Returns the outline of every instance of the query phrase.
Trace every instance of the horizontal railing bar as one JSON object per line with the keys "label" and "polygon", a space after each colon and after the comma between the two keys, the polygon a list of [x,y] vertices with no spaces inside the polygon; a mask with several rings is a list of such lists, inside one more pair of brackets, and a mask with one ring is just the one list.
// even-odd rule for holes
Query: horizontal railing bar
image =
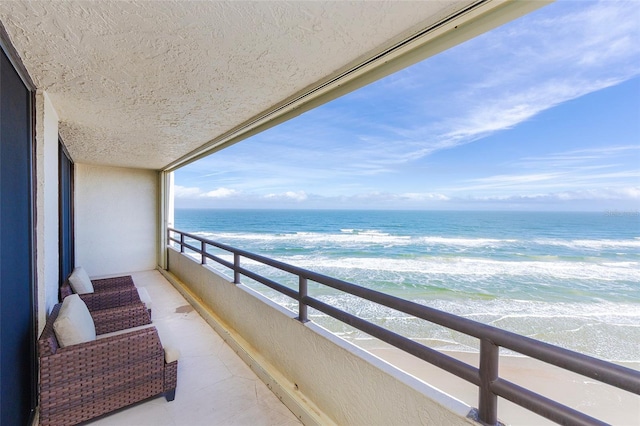
{"label": "horizontal railing bar", "polygon": [[314,308],[362,331],[432,364],[476,385],[480,385],[480,379],[478,369],[472,366],[440,352],[420,344],[412,340],[369,322],[358,317],[333,307],[325,303],[311,297],[305,297],[302,301],[309,306]]}
{"label": "horizontal railing bar", "polygon": [[[298,293],[295,291],[274,281],[268,279],[254,272],[244,268],[239,268],[239,270],[242,274],[263,284],[281,293],[294,299],[298,299]],[[208,244],[221,249],[229,251],[233,253],[237,252],[242,255],[242,250],[238,250],[232,247],[210,241],[188,233],[182,233],[187,237],[203,241]],[[206,257],[224,265],[234,270],[234,265],[208,253],[203,253]],[[184,246],[203,255],[200,249],[194,247],[185,242]],[[172,229],[170,229],[171,231],[178,232]]]}
{"label": "horizontal railing bar", "polygon": [[292,289],[281,284],[264,277],[254,272],[241,267],[240,266],[239,270],[241,274],[246,276],[259,282],[293,299],[298,299],[298,292]]}
{"label": "horizontal railing bar", "polygon": [[496,394],[541,416],[560,424],[567,424],[579,426],[600,426],[608,424],[599,420],[529,390],[504,379],[498,378],[491,386],[492,391]]}
{"label": "horizontal railing bar", "polygon": [[204,256],[224,266],[233,270],[234,268],[234,264],[223,259],[215,255],[206,252],[205,251]]}
{"label": "horizontal railing bar", "polygon": [[[413,302],[363,287],[341,280],[258,255],[187,233],[181,233],[186,236],[198,240],[204,240],[211,245],[308,279],[379,304],[480,339],[487,338],[498,345],[562,368],[640,395],[640,372],[626,367],[609,363],[590,356],[549,344],[488,325],[480,323]],[[169,230],[180,232],[174,229]]]}
{"label": "horizontal railing bar", "polygon": [[199,254],[202,254],[201,249],[191,245],[185,242],[183,245],[185,247]]}
{"label": "horizontal railing bar", "polygon": [[233,269],[233,264],[226,261],[220,258],[205,251],[203,253],[202,248],[197,248],[185,242],[183,246],[207,258],[215,261],[231,269]]}

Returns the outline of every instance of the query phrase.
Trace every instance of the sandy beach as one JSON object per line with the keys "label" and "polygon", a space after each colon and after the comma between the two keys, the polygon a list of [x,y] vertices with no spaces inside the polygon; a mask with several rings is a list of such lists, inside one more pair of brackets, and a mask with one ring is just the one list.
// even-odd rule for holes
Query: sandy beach
{"label": "sandy beach", "polygon": [[[595,381],[530,358],[513,356],[500,356],[500,376],[517,384],[613,425],[635,426],[640,425],[640,396]],[[477,407],[478,392],[475,386],[419,359],[392,347],[376,342],[374,347],[367,347],[368,351],[412,375],[473,407]],[[499,398],[498,407],[499,418],[504,424],[519,425],[545,425],[553,423],[510,402]],[[478,354],[459,352],[446,352],[451,356],[476,367],[478,363]],[[627,367],[640,370],[640,363],[623,363]]]}

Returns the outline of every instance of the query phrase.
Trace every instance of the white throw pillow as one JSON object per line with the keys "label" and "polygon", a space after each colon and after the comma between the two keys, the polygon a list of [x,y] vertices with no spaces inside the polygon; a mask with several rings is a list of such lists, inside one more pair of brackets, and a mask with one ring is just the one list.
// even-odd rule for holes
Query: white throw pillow
{"label": "white throw pillow", "polygon": [[72,288],[75,293],[80,294],[93,293],[94,289],[91,281],[88,275],[85,270],[81,267],[76,267],[73,271],[69,278],[69,282]]}
{"label": "white throw pillow", "polygon": [[60,347],[64,347],[90,341],[96,340],[95,324],[86,305],[76,293],[65,298],[56,320],[54,321],[53,328]]}

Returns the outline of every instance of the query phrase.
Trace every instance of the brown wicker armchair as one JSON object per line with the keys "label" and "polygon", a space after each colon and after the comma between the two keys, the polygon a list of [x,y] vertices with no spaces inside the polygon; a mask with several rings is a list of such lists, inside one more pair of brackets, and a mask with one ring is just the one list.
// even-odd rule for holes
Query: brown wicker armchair
{"label": "brown wicker armchair", "polygon": [[[40,368],[40,425],[63,425],[76,424],[151,397],[163,394],[169,402],[174,399],[177,380],[177,360],[165,363],[165,354],[156,329],[152,326],[61,348],[58,343],[53,326],[62,305],[58,304],[54,308],[38,341]],[[150,323],[149,314],[142,304],[91,312],[98,335],[139,326]]]}
{"label": "brown wicker armchair", "polygon": [[[140,296],[139,289],[135,287],[131,275],[117,277],[91,280],[94,288],[94,292],[81,294],[79,295],[92,313],[98,310],[106,309],[124,306],[132,304],[139,304],[143,303],[150,305],[149,301],[143,301]],[[60,287],[60,300],[63,300],[74,292],[67,279],[64,284]],[[150,316],[151,314],[151,308],[147,306]]]}

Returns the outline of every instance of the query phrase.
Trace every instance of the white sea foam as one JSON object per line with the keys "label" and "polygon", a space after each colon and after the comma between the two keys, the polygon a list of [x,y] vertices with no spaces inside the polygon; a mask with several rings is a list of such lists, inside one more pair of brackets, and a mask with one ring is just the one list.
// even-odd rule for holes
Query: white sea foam
{"label": "white sea foam", "polygon": [[497,246],[511,244],[518,242],[518,240],[510,239],[475,238],[455,238],[447,237],[428,236],[424,237],[420,237],[419,241],[425,244],[430,245],[455,246],[464,247],[476,247]]}
{"label": "white sea foam", "polygon": [[576,250],[583,249],[592,250],[600,250],[605,249],[610,250],[618,248],[625,249],[640,249],[640,238],[634,238],[636,239],[618,240],[604,239],[600,240],[583,239],[573,240],[545,239],[538,239],[533,241],[535,244],[569,248]]}
{"label": "white sea foam", "polygon": [[640,262],[608,262],[604,263],[586,262],[552,261],[504,261],[479,258],[426,257],[413,259],[379,258],[375,257],[357,258],[297,257],[295,261],[296,266],[308,269],[329,269],[336,270],[355,269],[401,273],[413,273],[462,277],[467,276],[472,276],[476,278],[496,276],[509,276],[552,277],[556,279],[601,280],[610,281],[614,280],[631,281],[640,281]]}
{"label": "white sea foam", "polygon": [[221,242],[234,241],[271,242],[281,244],[285,244],[291,247],[307,247],[311,244],[342,244],[348,246],[354,244],[370,244],[403,245],[412,244],[411,236],[396,236],[386,233],[373,230],[367,230],[359,232],[348,232],[337,234],[328,234],[309,232],[303,232],[276,234],[247,233],[243,234],[237,233],[221,233],[217,234],[202,232],[197,234],[206,238]]}
{"label": "white sea foam", "polygon": [[548,239],[523,240],[513,239],[479,238],[464,238],[433,236],[420,236],[396,235],[372,229],[359,230],[355,229],[341,229],[339,233],[298,232],[292,233],[221,233],[199,232],[194,234],[216,241],[223,242],[233,241],[268,242],[286,244],[293,247],[307,247],[311,244],[341,244],[347,246],[354,244],[379,244],[405,246],[407,245],[467,248],[477,248],[488,247],[497,248],[517,245],[522,246],[543,246],[562,247],[575,250],[589,250],[640,249],[640,238],[621,240],[599,239],[580,239],[576,240]]}

